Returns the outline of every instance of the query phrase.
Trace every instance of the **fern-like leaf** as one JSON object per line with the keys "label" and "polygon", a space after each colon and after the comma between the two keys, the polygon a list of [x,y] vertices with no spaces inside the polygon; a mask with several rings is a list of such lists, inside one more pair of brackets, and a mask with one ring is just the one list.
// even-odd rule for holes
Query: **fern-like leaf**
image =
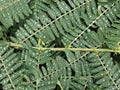
{"label": "fern-like leaf", "polygon": [[28,5],[28,0],[1,0],[0,3],[0,22],[7,28],[8,28],[14,24],[14,21],[19,22],[19,19],[23,19],[26,17],[24,15],[28,16],[32,11],[30,9]]}
{"label": "fern-like leaf", "polygon": [[120,74],[119,65],[115,63],[114,62],[112,58],[110,57],[110,53],[100,53],[99,55],[92,53],[92,54],[88,56],[89,67],[90,66],[92,70],[91,72],[93,76],[94,75],[93,79],[94,78],[96,82],[95,83],[103,90],[107,90],[105,89],[110,90],[119,90],[120,88],[119,82]]}
{"label": "fern-like leaf", "polygon": [[22,80],[22,74],[24,71],[24,69],[20,69],[21,65],[23,64],[19,62],[19,59],[15,53],[12,52],[15,51],[11,48],[10,48],[7,46],[0,44],[0,69],[1,67],[0,74],[0,84],[4,85],[3,86],[3,89],[6,90],[17,90],[18,86]]}

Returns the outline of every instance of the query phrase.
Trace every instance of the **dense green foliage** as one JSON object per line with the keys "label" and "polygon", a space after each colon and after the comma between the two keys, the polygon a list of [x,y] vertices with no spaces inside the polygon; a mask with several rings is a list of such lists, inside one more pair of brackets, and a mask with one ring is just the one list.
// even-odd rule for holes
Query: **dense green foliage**
{"label": "dense green foliage", "polygon": [[0,90],[120,90],[120,0],[0,0]]}

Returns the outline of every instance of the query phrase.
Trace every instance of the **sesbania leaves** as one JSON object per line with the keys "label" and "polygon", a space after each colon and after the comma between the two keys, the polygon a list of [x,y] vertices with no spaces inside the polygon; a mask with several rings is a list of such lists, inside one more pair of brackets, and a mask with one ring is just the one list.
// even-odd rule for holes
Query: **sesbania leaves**
{"label": "sesbania leaves", "polygon": [[32,12],[29,7],[28,4],[28,0],[1,0],[0,3],[0,22],[7,28],[8,28],[14,24],[14,21],[17,22],[21,21],[18,19],[25,19],[25,16],[23,15],[29,16],[30,12],[31,14]]}
{"label": "sesbania leaves", "polygon": [[0,90],[120,90],[120,0],[0,0]]}

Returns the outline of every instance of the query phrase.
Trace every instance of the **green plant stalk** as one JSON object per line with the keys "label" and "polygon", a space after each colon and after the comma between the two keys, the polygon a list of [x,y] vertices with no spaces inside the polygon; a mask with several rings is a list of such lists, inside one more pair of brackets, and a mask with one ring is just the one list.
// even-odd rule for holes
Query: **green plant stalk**
{"label": "green plant stalk", "polygon": [[[114,49],[100,48],[94,48],[96,47],[90,48],[68,48],[70,47],[66,48],[67,47],[63,48],[65,47],[61,48],[52,48],[38,47],[32,47],[32,48],[40,50],[47,50],[48,49],[52,51],[63,51],[67,50],[74,51],[79,51],[92,52],[97,52],[95,53],[102,52],[109,52],[120,53],[120,50],[118,46],[118,49]],[[5,43],[13,47],[20,48],[25,48],[20,44],[9,42],[7,42]]]}

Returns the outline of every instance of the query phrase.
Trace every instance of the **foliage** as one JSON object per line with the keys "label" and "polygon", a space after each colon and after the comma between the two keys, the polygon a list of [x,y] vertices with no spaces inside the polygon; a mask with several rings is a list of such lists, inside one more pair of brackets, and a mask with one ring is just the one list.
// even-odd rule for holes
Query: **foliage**
{"label": "foliage", "polygon": [[0,90],[120,90],[120,28],[120,0],[0,0]]}

